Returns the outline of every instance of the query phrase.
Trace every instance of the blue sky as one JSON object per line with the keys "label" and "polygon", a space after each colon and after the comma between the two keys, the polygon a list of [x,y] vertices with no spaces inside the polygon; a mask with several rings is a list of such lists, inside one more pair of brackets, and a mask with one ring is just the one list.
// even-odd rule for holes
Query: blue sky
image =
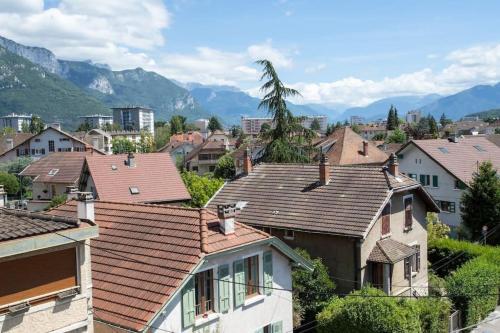
{"label": "blue sky", "polygon": [[115,69],[142,67],[183,82],[195,81],[207,84],[230,84],[257,95],[258,69],[253,63],[256,59],[267,57],[274,62],[283,80],[301,91],[304,97],[299,102],[363,105],[380,98],[392,96],[433,93],[448,94],[479,84],[490,84],[500,81],[500,38],[498,25],[499,1],[330,1],[274,0],[267,1],[183,0],[3,0],[0,15],[0,34],[22,43],[47,47],[61,58],[77,60],[89,59],[110,64]]}

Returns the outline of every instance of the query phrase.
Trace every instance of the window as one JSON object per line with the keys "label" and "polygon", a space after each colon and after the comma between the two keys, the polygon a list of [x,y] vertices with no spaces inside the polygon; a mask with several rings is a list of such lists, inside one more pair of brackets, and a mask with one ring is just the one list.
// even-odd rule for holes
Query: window
{"label": "window", "polygon": [[381,233],[382,235],[386,235],[390,233],[390,219],[391,209],[391,205],[389,202],[384,208],[382,212],[382,222]]}
{"label": "window", "polygon": [[[72,150],[72,148],[58,148],[58,152],[71,152]],[[50,152],[50,149],[49,150]]]}
{"label": "window", "polygon": [[246,291],[246,297],[248,298],[259,294],[259,277],[258,256],[252,256],[244,260],[245,277]]}
{"label": "window", "polygon": [[432,178],[432,187],[436,187],[435,188],[439,187],[438,177],[437,175],[433,175]]}
{"label": "window", "polygon": [[49,140],[48,143],[49,152],[53,152],[55,151],[55,147],[54,142],[53,140]]}
{"label": "window", "polygon": [[130,192],[132,195],[136,195],[140,193],[138,187],[129,187]]}
{"label": "window", "polygon": [[192,171],[197,172],[198,172],[198,166],[193,166],[192,169]]}
{"label": "window", "polygon": [[289,240],[293,240],[294,238],[294,232],[293,230],[285,229],[284,234],[284,238]]}
{"label": "window", "polygon": [[397,157],[399,159],[403,159],[404,158],[404,154],[398,154]]}
{"label": "window", "polygon": [[430,184],[430,175],[421,174],[420,177],[420,182],[422,185],[423,186],[429,186]]}
{"label": "window", "polygon": [[56,188],[56,187],[53,183],[51,186],[51,191],[52,197],[56,196],[57,195]]}
{"label": "window", "polygon": [[209,170],[210,172],[214,172],[215,168],[215,166],[209,166]]}
{"label": "window", "polygon": [[413,217],[412,216],[412,205],[413,197],[411,196],[407,196],[409,197],[404,197],[404,201],[405,217],[405,228],[411,228],[412,224]]}
{"label": "window", "polygon": [[415,174],[409,173],[408,176],[416,181],[417,179],[417,175]]}
{"label": "window", "polygon": [[416,245],[411,246],[418,251],[412,256],[412,272],[419,272],[420,270],[420,245]]}
{"label": "window", "polygon": [[456,211],[456,209],[455,202],[441,201],[438,202],[438,203],[442,211],[451,213],[455,213]]}
{"label": "window", "polygon": [[48,172],[48,176],[54,176],[58,173],[59,169],[52,169]]}
{"label": "window", "polygon": [[33,141],[38,142],[42,141],[38,138],[37,138]]}
{"label": "window", "polygon": [[408,257],[404,259],[404,278],[409,280],[411,277],[411,257]]}
{"label": "window", "polygon": [[195,315],[197,316],[204,315],[212,311],[213,311],[213,270],[208,270],[203,272],[197,273],[195,276]]}
{"label": "window", "polygon": [[486,150],[480,145],[474,145],[473,147],[477,150],[481,152],[485,152]]}
{"label": "window", "polygon": [[463,182],[459,180],[455,180],[455,184],[454,188],[457,189],[463,190],[467,188],[466,187],[465,183],[463,183]]}
{"label": "window", "polygon": [[269,324],[261,328],[256,330],[255,333],[283,333],[282,326],[282,321],[278,322],[277,322],[270,324]]}
{"label": "window", "polygon": [[69,141],[69,138],[60,138],[59,140],[60,142]]}
{"label": "window", "polygon": [[446,154],[450,153],[449,152],[447,148],[445,147],[438,147],[438,149],[442,152],[440,153]]}

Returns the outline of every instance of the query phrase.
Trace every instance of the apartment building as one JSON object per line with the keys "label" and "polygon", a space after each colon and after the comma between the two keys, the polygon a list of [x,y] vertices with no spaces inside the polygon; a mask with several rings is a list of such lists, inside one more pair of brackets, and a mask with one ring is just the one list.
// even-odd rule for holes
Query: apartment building
{"label": "apartment building", "polygon": [[15,132],[22,132],[23,127],[23,123],[25,126],[29,126],[31,123],[32,115],[20,115],[12,113],[8,115],[0,117],[0,130],[4,129],[5,128],[10,128],[14,129]]}
{"label": "apartment building", "polygon": [[112,125],[113,123],[113,118],[112,116],[96,114],[95,115],[81,116],[80,115],[81,122],[89,125],[91,129],[98,129],[102,128],[106,125]]}
{"label": "apartment building", "polygon": [[153,110],[148,108],[142,107],[122,107],[120,108],[112,108],[113,112],[113,123],[120,125],[123,130],[130,131],[148,131],[154,135],[154,114]]}
{"label": "apartment building", "polygon": [[[262,126],[266,124],[270,126],[273,126],[272,118],[259,118],[241,117],[241,127],[244,134],[248,135],[257,136],[260,134]],[[319,122],[320,128],[320,133],[326,133],[328,122],[328,118],[325,116],[305,116],[302,122],[302,126],[306,128],[310,128],[312,124],[315,120]]]}
{"label": "apartment building", "polygon": [[421,118],[421,111],[417,110],[412,110],[414,111],[408,111],[406,115],[406,122],[409,123],[419,123]]}

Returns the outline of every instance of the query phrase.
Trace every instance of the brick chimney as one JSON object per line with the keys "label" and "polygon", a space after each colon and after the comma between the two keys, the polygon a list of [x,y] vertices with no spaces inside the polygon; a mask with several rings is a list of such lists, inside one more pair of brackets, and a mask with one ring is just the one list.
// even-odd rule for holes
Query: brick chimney
{"label": "brick chimney", "polygon": [[136,167],[135,158],[134,154],[131,152],[129,152],[127,158],[127,164],[129,168],[134,168]]}
{"label": "brick chimney", "polygon": [[8,150],[13,149],[14,145],[14,141],[13,138],[7,138],[6,141],[6,146],[5,144],[6,150]]}
{"label": "brick chimney", "polygon": [[244,152],[243,161],[243,172],[245,175],[249,175],[252,170],[252,165],[250,148],[247,147]]}
{"label": "brick chimney", "polygon": [[79,192],[78,195],[77,212],[77,216],[79,223],[81,220],[95,222],[94,203],[93,197],[91,192]]}
{"label": "brick chimney", "polygon": [[234,233],[234,224],[236,213],[236,203],[230,204],[221,204],[217,205],[217,210],[219,221],[219,225],[221,232],[227,235]]}
{"label": "brick chimney", "polygon": [[368,141],[364,140],[363,143],[363,154],[364,156],[368,156]]}
{"label": "brick chimney", "polygon": [[320,185],[327,185],[330,181],[330,165],[328,161],[328,157],[323,153],[321,156],[319,167],[319,173]]}
{"label": "brick chimney", "polygon": [[66,191],[65,191],[67,198],[67,200],[77,199],[78,197],[78,188],[75,188],[77,187],[70,185],[72,186],[66,186]]}
{"label": "brick chimney", "polygon": [[200,211],[200,249],[202,253],[207,253],[208,241],[207,242],[208,234],[208,227],[207,222],[208,218],[207,213],[208,215],[206,208],[201,208]]}
{"label": "brick chimney", "polygon": [[389,171],[394,177],[398,177],[399,173],[399,164],[397,160],[397,157],[395,153],[391,153],[389,160],[389,166],[388,164],[389,170]]}

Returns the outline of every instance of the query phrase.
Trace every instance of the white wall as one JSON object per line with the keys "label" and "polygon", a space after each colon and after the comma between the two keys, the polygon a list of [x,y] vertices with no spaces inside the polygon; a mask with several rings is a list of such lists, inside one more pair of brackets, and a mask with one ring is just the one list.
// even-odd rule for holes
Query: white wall
{"label": "white wall", "polygon": [[[166,310],[164,316],[160,316],[152,326],[169,331],[187,333],[195,332],[212,333],[253,333],[259,328],[275,322],[282,321],[283,325],[283,333],[292,331],[293,327],[292,311],[292,294],[288,291],[274,290],[270,296],[257,296],[259,301],[235,309],[233,295],[234,289],[232,286],[231,297],[231,306],[230,310],[209,322],[184,329],[182,325],[181,293],[177,294]],[[223,264],[229,264],[231,280],[233,275],[233,262],[256,254],[260,254],[260,281],[258,285],[262,285],[263,276],[262,267],[262,253],[270,249],[266,246],[258,246],[211,260],[197,271],[200,272],[214,267],[214,276],[217,277],[217,266]],[[292,289],[291,277],[291,266],[288,259],[279,252],[273,249],[273,284],[275,288]],[[214,303],[218,303],[217,281],[214,281]],[[153,328],[152,332],[162,332]]]}
{"label": "white wall", "polygon": [[[402,151],[403,157],[398,159],[400,171],[406,174],[417,174],[417,181],[420,181],[420,174],[428,174],[431,178],[431,184],[425,188],[435,200],[454,202],[455,204],[455,213],[443,212],[438,215],[441,221],[453,227],[459,226],[461,222],[460,209],[460,199],[464,190],[455,189],[455,182],[456,178],[450,174],[443,168],[419,149],[412,144],[410,144]],[[438,187],[432,187],[432,175],[438,175]]]}

